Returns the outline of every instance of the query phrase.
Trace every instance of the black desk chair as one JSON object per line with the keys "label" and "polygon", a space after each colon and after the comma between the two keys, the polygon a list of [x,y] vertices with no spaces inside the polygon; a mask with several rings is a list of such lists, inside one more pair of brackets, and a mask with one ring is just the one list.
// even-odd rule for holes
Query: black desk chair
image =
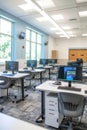
{"label": "black desk chair", "polygon": [[[84,96],[75,94],[67,93],[59,92],[58,95],[58,104],[59,112],[63,114],[65,118],[66,117],[67,117],[69,121],[69,125],[67,126],[63,126],[69,129],[66,130],[73,130],[72,122],[72,118],[78,117],[83,115],[84,108],[85,100]],[[62,126],[61,124],[60,128]]]}

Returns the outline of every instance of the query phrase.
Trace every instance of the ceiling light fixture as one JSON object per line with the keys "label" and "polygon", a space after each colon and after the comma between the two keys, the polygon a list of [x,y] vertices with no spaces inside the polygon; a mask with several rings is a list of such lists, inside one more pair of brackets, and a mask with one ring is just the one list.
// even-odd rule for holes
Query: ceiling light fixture
{"label": "ceiling light fixture", "polygon": [[82,3],[87,2],[87,0],[76,0],[77,3]]}
{"label": "ceiling light fixture", "polygon": [[60,15],[52,15],[51,17],[55,20],[63,20],[64,19],[63,15],[59,14]]}
{"label": "ceiling light fixture", "polygon": [[71,28],[68,26],[63,26],[61,27],[65,30],[69,30]]}
{"label": "ceiling light fixture", "polygon": [[87,34],[82,34],[82,36],[87,36]]}
{"label": "ceiling light fixture", "polygon": [[61,32],[56,32],[56,34],[61,35],[59,34],[64,34]]}
{"label": "ceiling light fixture", "polygon": [[19,7],[25,11],[32,9],[31,5],[30,7],[29,4],[24,4],[17,6]]}
{"label": "ceiling light fixture", "polygon": [[34,0],[24,0],[29,4],[31,1],[33,4],[33,5],[38,12],[43,16],[48,19],[49,23],[50,22],[59,30],[68,38],[69,38],[69,35],[63,30],[61,26],[56,23],[45,11],[38,5],[37,4]]}
{"label": "ceiling light fixture", "polygon": [[44,1],[40,0],[38,0],[36,1],[39,6],[43,9],[44,8],[45,9],[46,8],[55,7],[55,6],[52,0],[42,0]]}
{"label": "ceiling light fixture", "polygon": [[48,19],[44,17],[38,17],[40,18],[36,18],[39,22],[46,21],[48,21]]}
{"label": "ceiling light fixture", "polygon": [[79,11],[79,16],[82,17],[86,17],[87,15],[87,11],[81,11],[80,13]]}
{"label": "ceiling light fixture", "polygon": [[55,31],[59,29],[56,28],[51,28],[49,29]]}

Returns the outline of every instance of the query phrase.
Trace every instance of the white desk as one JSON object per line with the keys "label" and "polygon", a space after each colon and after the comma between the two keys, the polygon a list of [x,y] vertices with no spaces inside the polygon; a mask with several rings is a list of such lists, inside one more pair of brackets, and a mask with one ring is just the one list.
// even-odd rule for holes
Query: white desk
{"label": "white desk", "polygon": [[9,77],[7,78],[15,80],[20,79],[21,81],[21,87],[22,97],[19,99],[15,101],[18,102],[22,100],[24,100],[25,97],[29,95],[24,96],[24,78],[28,76],[30,74],[26,73],[17,73],[13,75],[10,75],[6,73],[6,74],[1,72],[0,75],[0,76]]}
{"label": "white desk", "polygon": [[77,91],[66,90],[68,91],[64,90],[60,89],[62,90],[58,89],[58,86],[68,86],[68,83],[66,82],[62,82],[62,84],[60,85],[55,85],[52,83],[56,82],[51,80],[49,81],[49,80],[40,85],[35,88],[38,90],[46,92],[45,91],[56,93],[61,92],[61,91],[64,92],[74,93],[86,96],[87,98],[87,94],[85,94],[85,90],[87,90],[87,84],[73,83],[72,82],[72,86],[77,88],[81,88],[81,91],[77,92]]}
{"label": "white desk", "polygon": [[62,84],[60,85],[56,85],[52,84],[56,81],[49,80],[36,87],[36,89],[41,91],[41,114],[40,119],[41,117],[43,121],[43,119],[45,114],[45,92],[50,92],[54,93],[63,92],[76,93],[76,94],[85,95],[83,96],[87,97],[87,93],[85,93],[85,89],[87,92],[87,84],[84,84],[72,83],[72,87],[73,86],[77,88],[81,88],[81,91],[77,92],[78,91],[64,90],[60,89],[62,90],[60,90],[59,91],[58,86],[68,86],[68,83],[66,82],[62,82]]}
{"label": "white desk", "polygon": [[33,124],[20,120],[12,117],[4,114],[2,113],[0,113],[0,130],[48,130],[42,127],[37,126]]}

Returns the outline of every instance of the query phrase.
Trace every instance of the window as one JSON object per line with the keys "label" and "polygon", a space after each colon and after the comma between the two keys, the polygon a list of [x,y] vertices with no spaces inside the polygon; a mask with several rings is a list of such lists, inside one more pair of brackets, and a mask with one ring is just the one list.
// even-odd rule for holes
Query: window
{"label": "window", "polygon": [[4,62],[6,60],[11,60],[11,50],[12,36],[12,22],[9,21],[1,17],[0,18],[0,62]]}
{"label": "window", "polygon": [[25,55],[26,59],[26,60],[32,58],[30,59],[35,59],[39,61],[41,53],[41,48],[42,42],[41,44],[42,34],[41,33],[34,31],[36,30],[26,29],[26,57]]}

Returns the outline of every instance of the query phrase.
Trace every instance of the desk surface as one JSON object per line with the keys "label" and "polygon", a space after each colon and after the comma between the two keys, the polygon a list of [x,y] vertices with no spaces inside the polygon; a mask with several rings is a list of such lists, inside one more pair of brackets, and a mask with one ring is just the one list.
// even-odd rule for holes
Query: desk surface
{"label": "desk surface", "polygon": [[8,75],[10,74],[9,72],[7,76],[7,72],[6,74],[1,72],[0,71],[0,76],[3,76],[15,79],[18,78],[16,79],[21,78],[28,76],[30,74],[26,73],[17,73],[13,75]]}
{"label": "desk surface", "polygon": [[36,87],[36,89],[42,91],[46,91],[56,93],[63,91],[62,92],[74,93],[86,96],[87,98],[87,94],[85,94],[85,90],[87,90],[87,84],[73,83],[72,82],[72,86],[77,88],[81,88],[81,91],[80,92],[74,91],[69,90],[71,91],[68,90],[67,91],[65,90],[64,90],[60,89],[62,90],[58,89],[58,86],[68,86],[68,83],[66,82],[60,82],[63,84],[59,85],[52,84],[56,81],[49,80],[45,82]]}
{"label": "desk surface", "polygon": [[36,73],[45,72],[45,69],[35,69],[30,71],[33,73]]}
{"label": "desk surface", "polygon": [[8,130],[6,129],[11,130],[48,130],[42,127],[37,126],[33,124],[20,120],[12,117],[4,114],[2,113],[0,113],[0,130]]}

